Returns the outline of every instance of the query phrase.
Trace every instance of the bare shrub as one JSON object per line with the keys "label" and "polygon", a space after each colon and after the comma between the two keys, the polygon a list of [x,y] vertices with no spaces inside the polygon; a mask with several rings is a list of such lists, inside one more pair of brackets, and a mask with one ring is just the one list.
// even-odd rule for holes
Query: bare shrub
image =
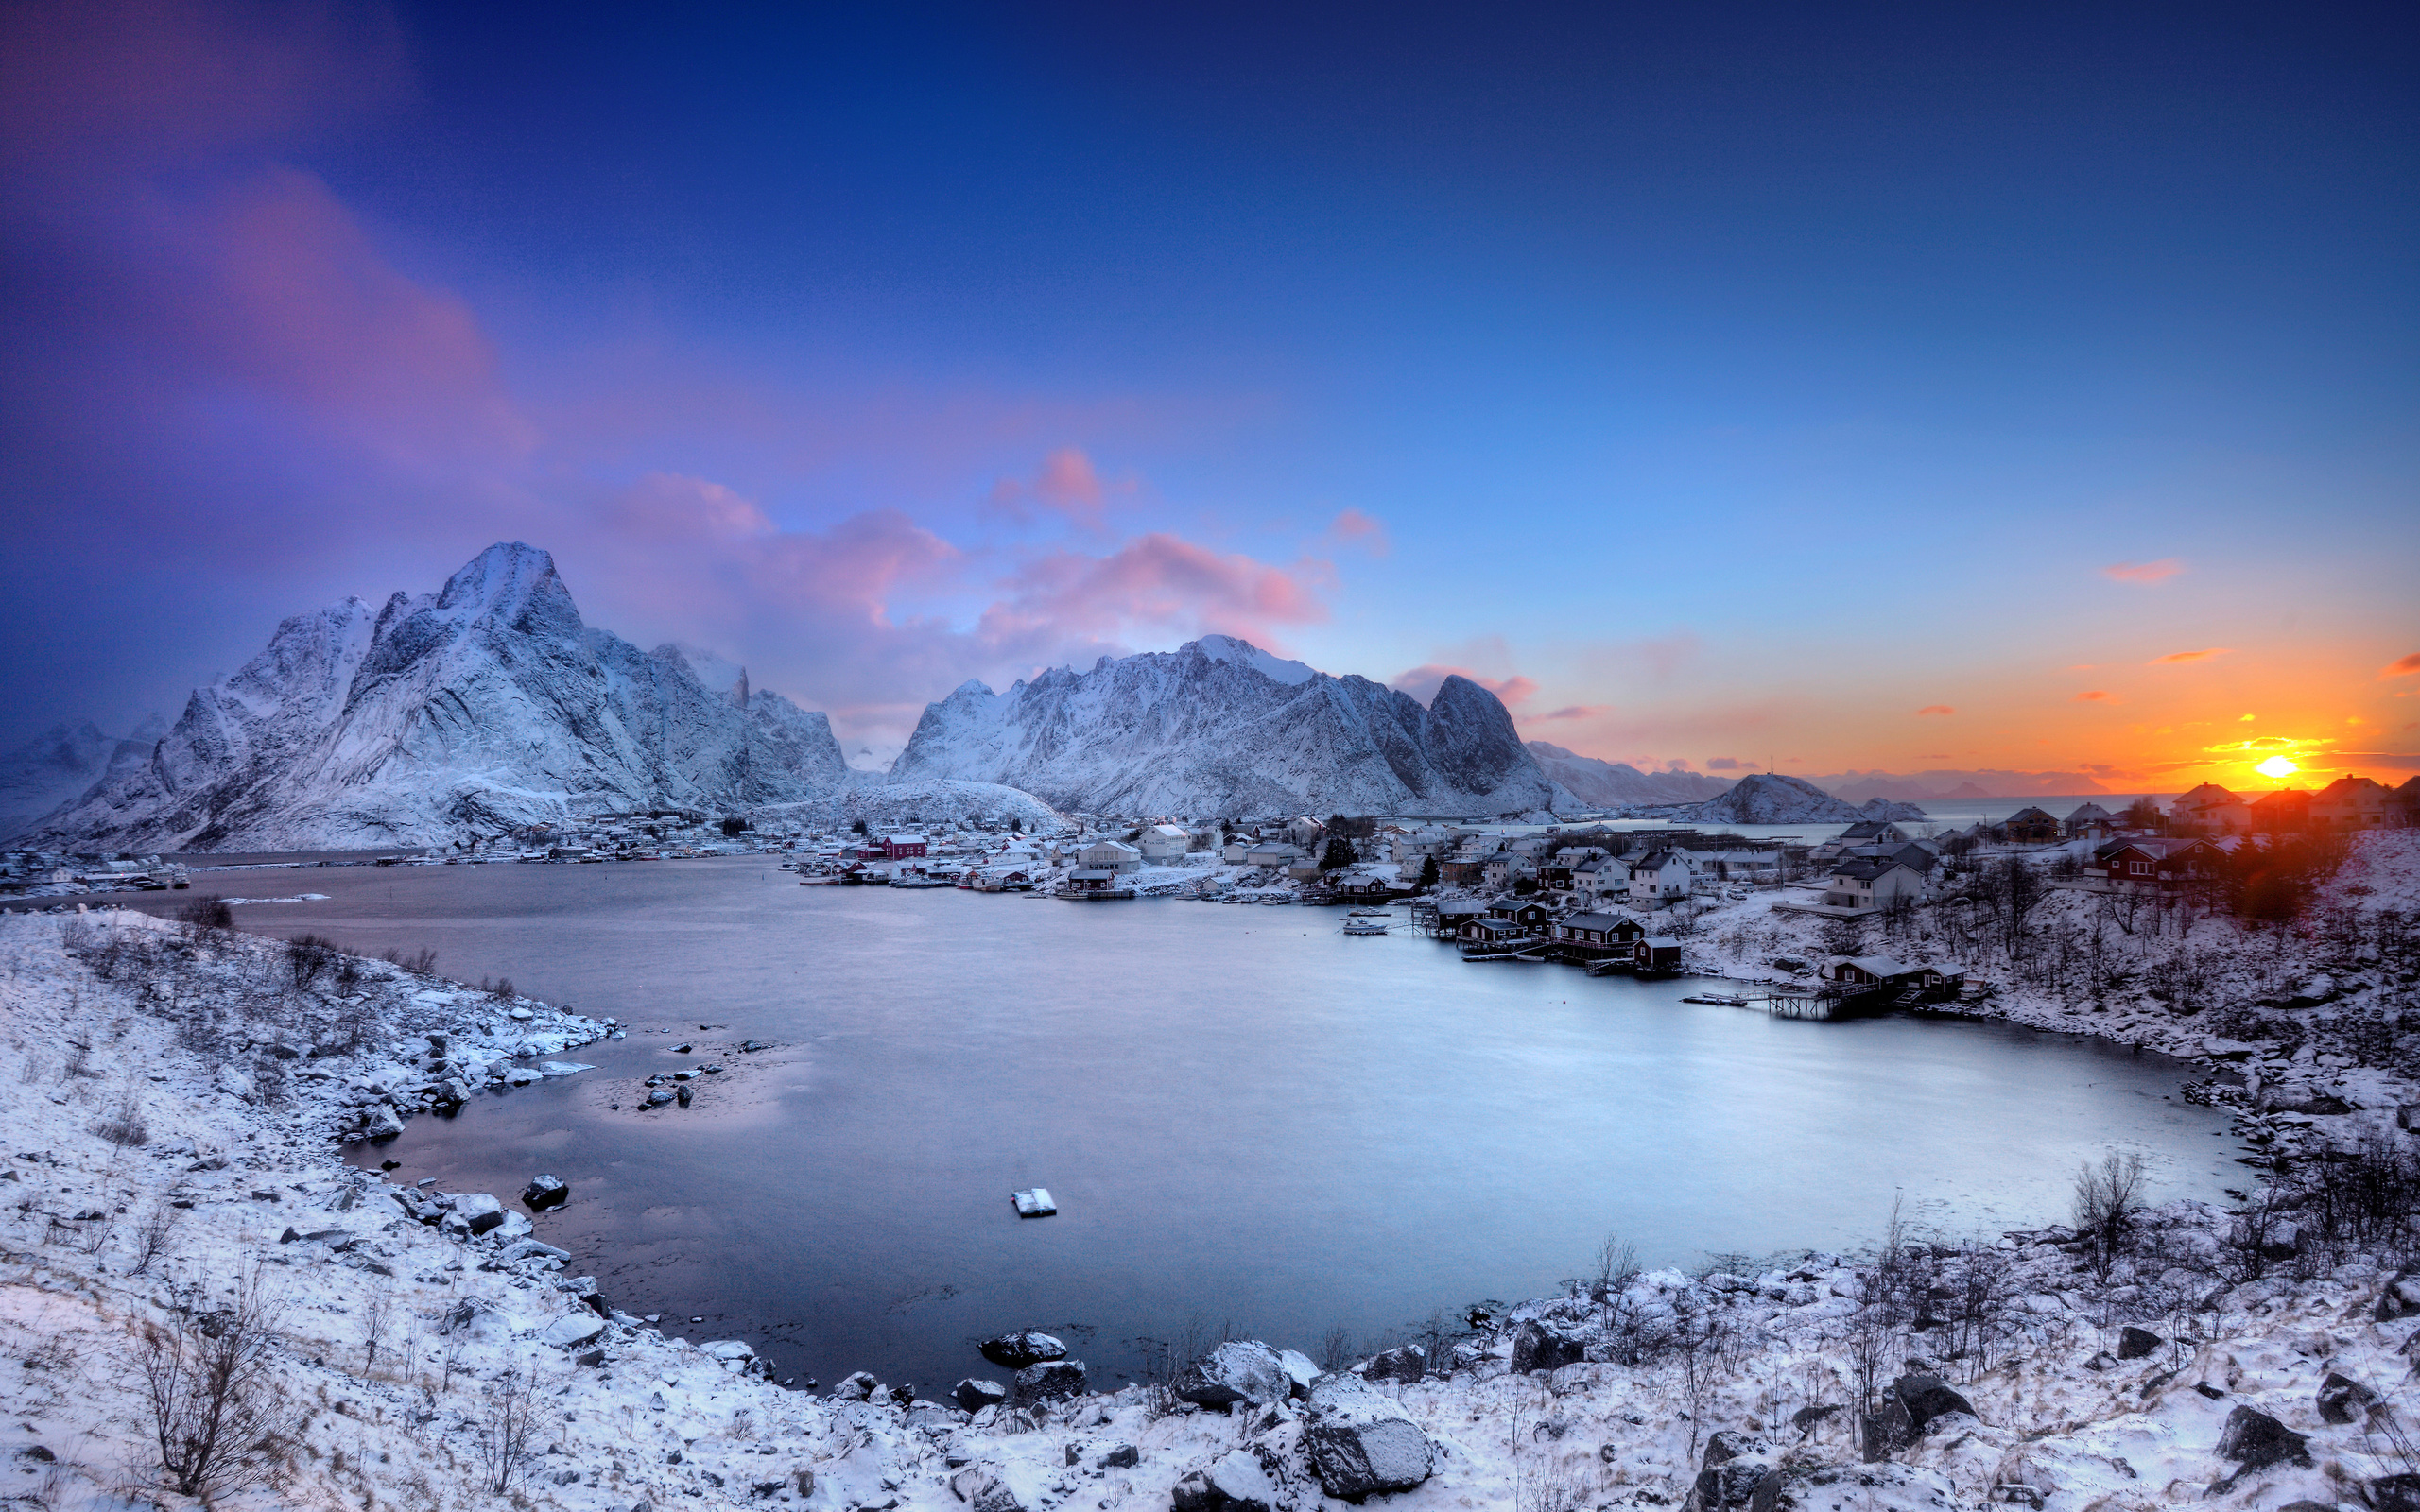
{"label": "bare shrub", "polygon": [[164,1323],[143,1325],[138,1341],[140,1369],[163,1469],[180,1492],[207,1502],[256,1485],[268,1473],[279,1442],[287,1436],[291,1417],[274,1376],[272,1362],[281,1310],[254,1270],[241,1275],[229,1297],[214,1312],[204,1312],[198,1293]]}
{"label": "bare shrub", "polygon": [[196,930],[232,931],[235,924],[232,907],[221,894],[197,895],[179,909],[177,917],[179,920]]}
{"label": "bare shrub", "polygon": [[333,942],[312,933],[294,936],[288,941],[285,961],[292,986],[299,990],[308,990],[322,975],[331,974],[344,953]]}
{"label": "bare shrub", "polygon": [[1340,1372],[1353,1364],[1356,1358],[1354,1350],[1354,1337],[1350,1330],[1340,1325],[1330,1329],[1322,1337],[1320,1364],[1322,1370],[1331,1373]]}
{"label": "bare shrub", "polygon": [[510,1002],[518,996],[516,987],[509,976],[499,979],[489,990],[489,996],[499,1002]]}
{"label": "bare shrub", "polygon": [[534,1369],[527,1375],[507,1374],[490,1388],[474,1429],[475,1454],[481,1486],[492,1494],[504,1495],[511,1491],[534,1456],[532,1444],[537,1433],[541,1405]]}
{"label": "bare shrub", "polygon": [[[1175,1394],[1177,1382],[1187,1365],[1206,1351],[1209,1343],[1204,1323],[1195,1316],[1176,1335],[1167,1339],[1139,1339],[1145,1360],[1145,1402],[1149,1416],[1154,1420],[1172,1415],[1182,1403]],[[1331,1331],[1331,1340],[1338,1331]]]}
{"label": "bare shrub", "polygon": [[147,1144],[149,1136],[147,1124],[130,1098],[112,1113],[89,1125],[91,1132],[119,1149]]}
{"label": "bare shrub", "polygon": [[166,1250],[184,1211],[161,1199],[154,1204],[135,1232],[133,1256],[135,1260],[130,1274],[140,1275],[145,1273]]}

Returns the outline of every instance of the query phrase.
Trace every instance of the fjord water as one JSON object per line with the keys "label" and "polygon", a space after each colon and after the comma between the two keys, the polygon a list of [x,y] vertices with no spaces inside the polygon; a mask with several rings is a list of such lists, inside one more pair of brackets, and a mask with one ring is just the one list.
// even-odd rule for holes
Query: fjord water
{"label": "fjord water", "polygon": [[[2181,1098],[2182,1065],[2083,1038],[1934,1018],[1814,1025],[1678,1000],[1699,984],[1591,978],[1568,967],[1461,963],[1449,948],[1413,937],[1344,938],[1339,911],[1152,901],[1092,905],[945,890],[800,887],[767,858],[608,866],[343,868],[222,874],[198,886],[264,898],[324,892],[326,902],[245,905],[244,927],[282,935],[313,929],[360,950],[433,948],[450,976],[509,975],[524,992],[632,1024],[631,1038],[574,1053],[596,1071],[475,1101],[458,1118],[418,1117],[393,1144],[355,1158],[400,1160],[396,1179],[510,1195],[541,1170],[571,1182],[573,1204],[535,1221],[618,1306],[694,1337],[745,1337],[800,1379],[866,1368],[935,1393],[983,1366],[972,1341],[1017,1326],[1062,1332],[1104,1383],[1139,1367],[1135,1342],[1201,1321],[1311,1350],[1332,1327],[1367,1340],[1480,1298],[1531,1297],[1583,1270],[1609,1230],[1634,1241],[1649,1263],[1696,1264],[1708,1252],[1862,1246],[1882,1231],[1897,1195],[1916,1227],[1960,1237],[2063,1219],[2076,1163],[2115,1146],[2148,1156],[2157,1194],[2215,1197],[2242,1176],[2221,1115]],[[690,1109],[634,1112],[639,1077],[719,1062]],[[1059,1217],[1018,1221],[1009,1194],[1040,1183],[1057,1196]]]}

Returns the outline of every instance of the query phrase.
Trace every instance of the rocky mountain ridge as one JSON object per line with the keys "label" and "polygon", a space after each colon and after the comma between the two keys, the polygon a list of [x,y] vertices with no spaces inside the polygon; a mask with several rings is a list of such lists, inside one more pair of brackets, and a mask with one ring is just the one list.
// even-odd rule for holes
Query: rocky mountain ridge
{"label": "rocky mountain ridge", "polygon": [[1582,805],[1599,808],[1701,801],[1715,799],[1734,785],[1732,781],[1686,771],[1647,772],[1630,765],[1583,756],[1546,741],[1532,740],[1526,745],[1546,773]]}
{"label": "rocky mountain ridge", "polygon": [[1785,824],[1850,823],[1870,819],[1912,820],[1926,817],[1920,807],[1877,798],[1861,807],[1847,803],[1803,779],[1776,773],[1753,773],[1723,795],[1673,816],[1685,822],[1734,824]]}
{"label": "rocky mountain ridge", "polygon": [[1332,677],[1232,639],[1213,635],[1167,652],[1101,659],[1087,672],[1055,667],[1001,694],[972,680],[927,708],[890,772],[893,781],[942,778],[1006,784],[1033,794],[1059,810],[1098,813],[1208,815],[1330,812],[1482,816],[1552,808],[1559,795],[1495,695],[1461,677],[1447,677],[1426,708],[1408,695],[1358,676]]}

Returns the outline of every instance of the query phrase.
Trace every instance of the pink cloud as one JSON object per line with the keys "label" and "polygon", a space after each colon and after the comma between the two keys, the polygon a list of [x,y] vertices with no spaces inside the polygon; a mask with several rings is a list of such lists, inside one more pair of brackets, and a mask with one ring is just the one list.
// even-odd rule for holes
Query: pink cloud
{"label": "pink cloud", "polygon": [[1737,759],[1730,757],[1708,758],[1704,765],[1710,771],[1727,771],[1739,769],[1740,764]]}
{"label": "pink cloud", "polygon": [[2226,654],[2231,648],[2210,647],[2169,654],[2155,658],[2146,664],[2156,665],[2192,662]]}
{"label": "pink cloud", "polygon": [[2378,674],[2380,680],[2420,674],[2420,651],[2402,657],[2389,664]]}
{"label": "pink cloud", "polygon": [[1323,540],[1331,549],[1356,545],[1374,557],[1384,558],[1391,551],[1391,542],[1384,526],[1379,521],[1357,508],[1342,509],[1330,523]]}
{"label": "pink cloud", "polygon": [[2127,562],[2113,564],[2102,569],[2103,576],[2117,581],[2151,585],[2162,582],[2186,571],[2184,564],[2176,558],[2163,558],[2152,561],[2136,563]]}
{"label": "pink cloud", "polygon": [[1936,704],[1920,708],[1916,713],[1918,716],[1937,715],[1944,716],[1953,715],[1956,712],[1955,707]]}
{"label": "pink cloud", "polygon": [[[1460,676],[1494,693],[1511,711],[1535,695],[1538,685],[1533,679],[1516,674],[1500,679],[1490,678],[1466,667],[1428,663],[1402,672],[1389,681],[1391,686],[1414,697],[1424,705],[1433,703],[1437,691],[1447,677]],[[1547,717],[1582,717],[1566,710]]]}
{"label": "pink cloud", "polygon": [[993,508],[1021,522],[1030,518],[1028,505],[1056,515],[1079,529],[1098,533],[1105,529],[1104,509],[1110,497],[1131,495],[1138,490],[1137,483],[1130,478],[1104,485],[1088,455],[1078,448],[1063,447],[1048,454],[1032,480],[1003,478],[994,483],[988,501]]}
{"label": "pink cloud", "polygon": [[1591,719],[1611,712],[1614,706],[1608,705],[1569,705],[1547,713],[1525,717],[1525,723]]}
{"label": "pink cloud", "polygon": [[2119,701],[2111,693],[2100,690],[2093,690],[2077,694],[2073,701],[2085,702],[2100,702],[2113,703]]}
{"label": "pink cloud", "polygon": [[1134,627],[1179,635],[1205,631],[1230,634],[1276,649],[1280,627],[1322,622],[1329,612],[1321,595],[1328,576],[1327,563],[1309,559],[1283,569],[1242,555],[1221,554],[1165,532],[1152,532],[1103,557],[1059,550],[1031,560],[1000,583],[1006,593],[983,611],[977,632],[996,646],[1038,648],[1108,640]]}

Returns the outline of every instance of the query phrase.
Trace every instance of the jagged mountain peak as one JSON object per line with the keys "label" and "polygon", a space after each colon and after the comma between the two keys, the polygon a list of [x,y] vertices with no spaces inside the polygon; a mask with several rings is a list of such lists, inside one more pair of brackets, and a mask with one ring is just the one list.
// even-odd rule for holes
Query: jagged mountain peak
{"label": "jagged mountain peak", "polygon": [[357,596],[282,622],[265,651],[233,675],[199,690],[141,770],[113,776],[44,822],[43,833],[66,839],[201,849],[314,849],[439,842],[602,810],[803,801],[845,782],[845,766],[824,716],[747,685],[743,668],[721,689],[708,688],[683,649],[666,644],[652,654],[584,623],[548,552],[514,541],[483,550],[432,595],[395,594],[375,613]]}

